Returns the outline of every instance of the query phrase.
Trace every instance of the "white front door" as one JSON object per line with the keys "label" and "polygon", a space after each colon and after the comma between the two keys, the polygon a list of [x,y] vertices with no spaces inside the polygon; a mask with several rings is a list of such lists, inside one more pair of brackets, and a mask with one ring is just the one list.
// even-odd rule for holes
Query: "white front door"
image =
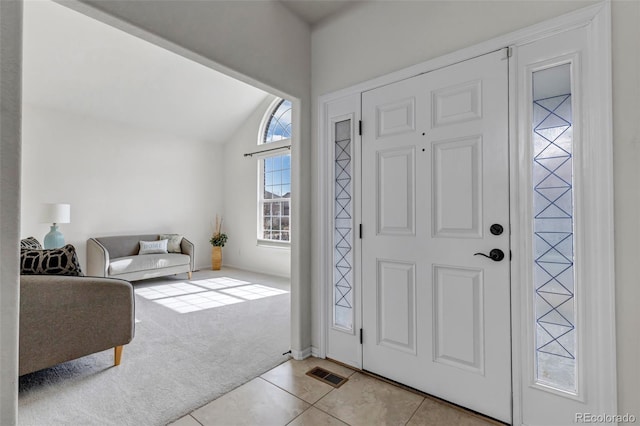
{"label": "white front door", "polygon": [[[507,59],[504,51],[499,51],[370,91],[362,94],[362,222],[363,369],[370,371],[506,422],[511,422],[511,389],[509,257],[508,90]],[[494,254],[494,260],[475,253]]]}

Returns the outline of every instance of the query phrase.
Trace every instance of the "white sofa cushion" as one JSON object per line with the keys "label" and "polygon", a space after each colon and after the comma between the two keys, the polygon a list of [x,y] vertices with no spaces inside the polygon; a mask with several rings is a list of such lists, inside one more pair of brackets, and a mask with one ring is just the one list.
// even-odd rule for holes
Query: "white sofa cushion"
{"label": "white sofa cushion", "polygon": [[136,255],[112,259],[109,265],[109,275],[116,275],[147,270],[159,269],[164,268],[184,265],[188,265],[190,261],[189,255],[170,253],[158,254]]}

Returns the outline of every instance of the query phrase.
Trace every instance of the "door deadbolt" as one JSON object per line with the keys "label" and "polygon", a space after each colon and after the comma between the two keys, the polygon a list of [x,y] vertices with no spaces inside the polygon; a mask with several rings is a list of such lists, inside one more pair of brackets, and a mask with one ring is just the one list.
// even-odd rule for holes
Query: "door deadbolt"
{"label": "door deadbolt", "polygon": [[504,229],[502,225],[498,224],[493,224],[490,226],[490,230],[491,234],[496,235],[500,235],[503,233]]}

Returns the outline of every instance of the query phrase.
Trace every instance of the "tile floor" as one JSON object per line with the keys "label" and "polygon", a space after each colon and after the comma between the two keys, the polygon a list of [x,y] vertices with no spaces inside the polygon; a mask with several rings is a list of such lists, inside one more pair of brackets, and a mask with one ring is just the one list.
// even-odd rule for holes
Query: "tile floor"
{"label": "tile floor", "polygon": [[[171,426],[229,426],[234,425],[265,426],[270,425],[277,426],[366,425],[450,426],[454,425],[473,426],[502,425],[502,424],[428,397],[423,396],[342,366],[327,360],[309,358],[303,361],[291,360],[267,372],[171,424]],[[336,374],[348,377],[348,381],[337,389],[305,374],[317,365]]]}

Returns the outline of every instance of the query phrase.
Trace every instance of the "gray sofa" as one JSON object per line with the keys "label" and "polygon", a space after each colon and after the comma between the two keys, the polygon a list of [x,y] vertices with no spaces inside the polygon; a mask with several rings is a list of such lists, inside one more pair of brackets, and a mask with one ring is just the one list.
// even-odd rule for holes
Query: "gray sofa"
{"label": "gray sofa", "polygon": [[140,241],[153,241],[158,240],[159,234],[145,234],[139,235],[114,236],[91,238],[87,241],[87,275],[92,276],[117,278],[129,281],[133,281],[183,273],[187,273],[189,280],[194,269],[194,245],[184,237],[180,245],[181,253],[139,254]]}
{"label": "gray sofa", "polygon": [[114,347],[114,365],[119,365],[123,347],[131,341],[134,335],[135,320],[133,287],[128,281],[100,278],[51,275],[20,275],[19,359],[19,376],[74,359],[109,349]]}

